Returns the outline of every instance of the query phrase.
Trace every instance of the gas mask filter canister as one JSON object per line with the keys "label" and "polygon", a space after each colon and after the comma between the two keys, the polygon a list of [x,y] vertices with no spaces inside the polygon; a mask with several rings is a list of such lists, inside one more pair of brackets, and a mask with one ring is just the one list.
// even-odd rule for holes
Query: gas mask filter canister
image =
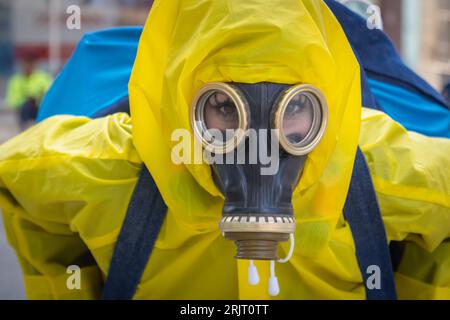
{"label": "gas mask filter canister", "polygon": [[[191,123],[196,139],[201,142],[206,153],[213,156],[215,160],[211,164],[214,182],[224,196],[225,200],[219,227],[225,238],[236,243],[237,251],[236,258],[249,260],[249,283],[255,285],[260,281],[253,260],[270,260],[269,294],[276,295],[280,292],[275,273],[275,261],[284,263],[288,261],[293,252],[294,244],[294,234],[296,226],[292,205],[292,193],[300,178],[306,156],[314,149],[323,137],[327,125],[328,111],[326,101],[320,90],[310,85],[304,84],[293,86],[271,83],[246,84],[242,83],[208,83],[201,88],[193,101],[191,111]],[[289,253],[285,259],[280,259],[277,254],[278,242],[291,241]]]}

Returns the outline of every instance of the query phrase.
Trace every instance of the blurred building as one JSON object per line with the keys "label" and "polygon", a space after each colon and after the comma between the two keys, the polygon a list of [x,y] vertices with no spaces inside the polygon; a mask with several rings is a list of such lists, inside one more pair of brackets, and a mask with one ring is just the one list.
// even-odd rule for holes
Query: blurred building
{"label": "blurred building", "polygon": [[422,6],[417,14],[422,19],[421,38],[419,41],[419,55],[417,63],[418,72],[422,74],[428,81],[438,88],[442,88],[443,84],[450,82],[450,0],[427,0],[422,2]]}
{"label": "blurred building", "polygon": [[369,4],[375,4],[379,6],[381,14],[383,27],[384,31],[388,34],[406,63],[406,64],[417,72],[439,91],[442,89],[443,85],[450,80],[450,0],[337,0],[342,2],[361,15],[367,17],[367,9]]}
{"label": "blurred building", "polygon": [[[133,0],[13,0],[7,1],[1,0],[9,4],[10,21],[9,34],[10,41],[13,45],[14,58],[19,58],[25,53],[29,51],[37,52],[45,60],[49,61],[51,71],[55,73],[70,55],[82,35],[95,30],[124,25],[142,25],[146,18],[152,1]],[[81,20],[80,29],[69,29],[65,24],[70,15],[67,11],[69,7],[74,5],[80,8]]]}
{"label": "blurred building", "polygon": [[450,0],[380,0],[378,2],[381,8],[385,31],[389,34],[406,63],[417,72],[439,91],[441,90],[444,84],[450,80]]}
{"label": "blurred building", "polygon": [[[84,33],[115,26],[130,25],[143,25],[153,1],[149,0],[22,0],[0,0],[0,108],[5,86],[5,79],[13,72],[18,60],[29,52],[38,55],[41,59],[40,67],[49,70],[55,74],[70,56],[74,48]],[[81,8],[81,29],[68,30],[66,23],[69,16],[66,9],[73,4]]]}
{"label": "blurred building", "polygon": [[[13,73],[18,70],[20,58],[30,53],[40,57],[38,68],[52,72],[55,76],[63,65],[64,65],[82,36],[86,33],[115,26],[132,25],[143,25],[148,15],[149,10],[153,2],[152,0],[0,0],[0,143],[1,143],[18,133],[17,123],[14,111],[5,108],[4,99],[8,79]],[[80,29],[68,29],[66,23],[70,14],[66,11],[71,4],[80,7],[81,19]]]}

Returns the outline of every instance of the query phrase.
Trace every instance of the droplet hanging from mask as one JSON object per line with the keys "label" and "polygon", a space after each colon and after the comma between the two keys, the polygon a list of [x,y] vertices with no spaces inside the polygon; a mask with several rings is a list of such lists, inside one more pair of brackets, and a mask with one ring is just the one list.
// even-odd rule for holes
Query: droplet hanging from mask
{"label": "droplet hanging from mask", "polygon": [[[277,296],[280,292],[280,288],[278,280],[276,276],[275,267],[275,260],[272,260],[269,262],[270,266],[270,274],[268,284],[268,292],[270,296]],[[258,285],[260,280],[257,268],[254,263],[254,260],[249,260],[248,279],[248,283],[253,286]],[[291,258],[293,254],[295,245],[295,241],[294,234],[291,233],[289,237],[290,239],[290,247],[288,253],[286,257],[277,261],[277,262],[282,263],[287,263]]]}

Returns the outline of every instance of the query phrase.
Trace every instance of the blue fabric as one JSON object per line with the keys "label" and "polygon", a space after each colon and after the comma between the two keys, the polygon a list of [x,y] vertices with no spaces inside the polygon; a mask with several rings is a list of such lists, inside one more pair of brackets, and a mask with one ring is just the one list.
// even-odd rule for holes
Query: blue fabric
{"label": "blue fabric", "polygon": [[[381,111],[383,111],[383,110],[379,105],[375,97],[370,89],[369,80],[364,69],[360,67],[361,83],[361,90],[362,106],[363,106]],[[357,53],[355,51],[355,55],[361,65],[360,59]]]}
{"label": "blue fabric", "polygon": [[92,116],[102,110],[116,103],[128,95],[128,83],[137,50],[138,43],[143,27],[120,27],[87,34],[82,38],[70,60],[62,70],[45,97],[39,110],[38,121],[57,114],[66,114]]}
{"label": "blue fabric", "polygon": [[138,181],[135,187],[129,207],[116,244],[106,280],[102,294],[102,299],[107,300],[128,300],[132,299],[143,272],[147,264],[165,217],[167,208],[154,181],[145,165],[143,165]]}
{"label": "blue fabric", "polygon": [[369,169],[363,154],[358,147],[351,181],[344,208],[345,217],[350,226],[355,244],[357,260],[360,268],[364,283],[367,284],[369,279],[372,274],[368,268],[371,266],[375,266],[379,267],[380,273],[380,288],[369,289],[366,285],[366,296],[368,300],[395,300],[397,296],[395,286],[394,277],[388,243],[380,211],[371,178]]}
{"label": "blue fabric", "polygon": [[391,84],[374,80],[369,80],[369,84],[371,89],[382,109],[396,121],[402,124],[406,129],[424,134],[429,136],[450,138],[450,111],[443,108],[441,106],[419,94]]}

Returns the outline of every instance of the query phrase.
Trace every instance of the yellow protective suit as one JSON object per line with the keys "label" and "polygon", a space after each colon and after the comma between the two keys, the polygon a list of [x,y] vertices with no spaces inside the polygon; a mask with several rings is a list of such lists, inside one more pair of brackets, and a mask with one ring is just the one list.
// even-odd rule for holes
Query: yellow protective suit
{"label": "yellow protective suit", "polygon": [[[258,262],[261,284],[252,288],[247,282],[247,262],[234,260],[234,243],[222,239],[218,227],[223,199],[213,182],[208,165],[175,165],[171,160],[171,133],[175,128],[189,129],[189,104],[197,90],[205,83],[213,81],[307,83],[315,85],[324,92],[329,104],[329,125],[323,140],[307,159],[302,177],[294,192],[293,203],[297,224],[295,253],[288,264],[276,266],[282,293],[275,299],[365,299],[365,289],[355,255],[355,248],[349,226],[343,218],[342,211],[349,185],[356,147],[359,143],[369,164],[389,240],[406,241],[406,251],[395,278],[400,298],[450,298],[450,183],[450,140],[427,137],[407,131],[383,113],[361,108],[359,67],[341,27],[324,2],[315,0],[155,1],[142,36],[129,87],[132,119],[125,114],[118,114],[95,120],[82,117],[58,116],[48,119],[0,147],[0,200],[9,241],[16,250],[23,269],[28,298],[97,298],[99,294],[140,168],[141,160],[147,165],[169,209],[152,254],[135,295],[136,299],[267,299],[268,262]],[[73,264],[81,266],[82,284],[80,290],[68,290],[66,268]],[[280,250],[286,252],[288,244],[283,244]]]}

